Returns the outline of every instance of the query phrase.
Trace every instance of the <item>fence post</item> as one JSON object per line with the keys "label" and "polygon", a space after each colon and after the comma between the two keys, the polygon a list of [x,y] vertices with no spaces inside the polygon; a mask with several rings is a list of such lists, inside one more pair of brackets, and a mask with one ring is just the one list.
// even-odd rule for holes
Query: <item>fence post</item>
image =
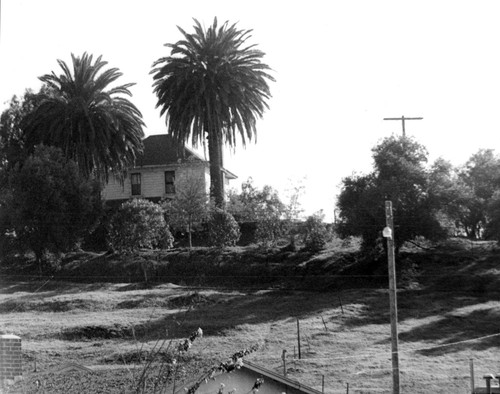
{"label": "fence post", "polygon": [[484,375],[483,377],[486,381],[486,390],[487,394],[491,394],[491,380],[494,379],[494,376],[490,374],[486,374],[488,375]]}
{"label": "fence post", "polygon": [[286,359],[286,350],[284,349],[282,353],[283,364],[284,372],[284,376],[287,377]]}
{"label": "fence post", "polygon": [[474,369],[474,365],[472,357],[470,360],[470,376],[471,390],[471,394],[474,394],[475,390],[475,386]]}
{"label": "fence post", "polygon": [[297,317],[297,331],[298,349],[298,358],[301,359],[301,350],[300,333],[300,329],[299,320]]}

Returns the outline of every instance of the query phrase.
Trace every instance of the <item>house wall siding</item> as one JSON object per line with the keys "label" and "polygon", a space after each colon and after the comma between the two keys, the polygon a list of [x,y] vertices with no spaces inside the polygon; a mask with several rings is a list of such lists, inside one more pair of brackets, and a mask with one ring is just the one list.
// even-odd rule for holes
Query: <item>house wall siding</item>
{"label": "house wall siding", "polygon": [[[188,165],[148,167],[140,167],[130,170],[122,183],[118,178],[111,177],[103,189],[102,194],[104,200],[120,200],[132,198],[158,198],[173,197],[174,195],[165,193],[165,171],[175,171],[175,186],[176,190],[189,179],[199,179],[202,181],[206,191],[209,192],[209,184],[208,167],[202,164],[190,164]],[[132,195],[130,174],[141,173],[141,195]]]}

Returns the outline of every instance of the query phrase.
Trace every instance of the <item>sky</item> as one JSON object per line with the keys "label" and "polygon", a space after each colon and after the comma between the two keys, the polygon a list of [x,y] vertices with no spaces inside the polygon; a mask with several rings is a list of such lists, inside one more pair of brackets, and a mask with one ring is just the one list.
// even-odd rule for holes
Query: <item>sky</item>
{"label": "sky", "polygon": [[343,1],[329,0],[290,1],[264,0],[241,1],[91,0],[1,0],[0,51],[0,110],[4,110],[13,94],[21,95],[26,88],[39,89],[38,77],[53,71],[60,73],[57,58],[69,63],[72,53],[79,55],[86,51],[97,56],[102,55],[109,67],[118,67],[123,74],[120,83],[134,82],[132,100],[144,116],[146,136],[166,132],[164,118],[160,118],[152,88],[151,68],[154,61],[170,53],[164,44],[176,42],[182,38],[177,26],[192,33],[193,17],[208,27],[216,16],[220,22],[227,20],[240,28],[253,30],[250,42],[266,53],[263,61],[271,67],[276,82],[270,84],[272,97],[268,103],[270,108],[257,123],[257,141],[225,152],[225,166],[239,177],[232,185],[236,189],[251,176],[256,186],[271,185],[286,199],[288,189],[301,184],[305,191],[300,201],[306,215],[323,210],[327,220],[333,219],[336,198],[344,177],[372,171],[371,149],[384,138],[401,134],[401,122],[382,120],[386,117],[423,117],[423,120],[406,121],[406,133],[428,148],[430,163],[440,156],[459,166],[480,149],[496,149],[500,140],[500,5],[497,1],[423,0],[416,1],[356,0]]}

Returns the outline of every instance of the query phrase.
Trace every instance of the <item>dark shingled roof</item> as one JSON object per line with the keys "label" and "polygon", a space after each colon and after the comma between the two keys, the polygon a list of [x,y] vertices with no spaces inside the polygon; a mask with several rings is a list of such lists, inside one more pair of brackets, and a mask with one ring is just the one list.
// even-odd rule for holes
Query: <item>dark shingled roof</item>
{"label": "dark shingled roof", "polygon": [[[158,135],[151,135],[143,140],[144,149],[142,155],[138,155],[136,162],[136,167],[149,166],[159,166],[179,163],[179,160],[184,160],[192,157],[202,162],[208,163],[209,162],[187,147],[180,149],[177,148],[172,137],[166,134],[160,134]],[[228,179],[235,179],[238,177],[227,169],[223,169]]]}
{"label": "dark shingled roof", "polygon": [[206,161],[188,148],[178,149],[175,144],[171,136],[166,134],[162,134],[160,135],[153,135],[148,137],[143,140],[144,148],[143,154],[138,156],[136,160],[136,166],[149,166],[173,164],[177,163],[181,159],[186,159],[192,156],[202,161]]}

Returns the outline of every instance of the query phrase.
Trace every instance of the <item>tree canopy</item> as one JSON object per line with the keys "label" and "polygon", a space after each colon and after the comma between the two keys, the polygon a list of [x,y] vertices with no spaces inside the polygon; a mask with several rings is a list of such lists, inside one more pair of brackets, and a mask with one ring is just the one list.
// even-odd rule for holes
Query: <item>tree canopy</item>
{"label": "tree canopy", "polygon": [[247,45],[251,30],[238,30],[235,24],[231,25],[227,22],[218,27],[217,18],[207,30],[195,18],[194,33],[189,33],[178,27],[184,38],[173,44],[165,44],[170,50],[170,56],[159,58],[153,65],[154,90],[161,115],[165,114],[168,133],[173,136],[179,145],[183,145],[189,141],[195,146],[207,143],[210,162],[211,194],[217,206],[224,206],[224,192],[222,147],[224,143],[234,148],[238,134],[243,144],[256,137],[256,120],[262,117],[264,112],[268,107],[267,100],[271,97],[268,81],[274,81],[273,77],[268,73],[269,67],[261,61],[265,54],[253,45]]}
{"label": "tree canopy", "polygon": [[179,181],[177,190],[173,199],[164,201],[162,205],[168,219],[168,224],[174,229],[182,231],[187,231],[188,235],[189,247],[192,248],[192,236],[193,228],[200,225],[207,217],[209,211],[208,198],[203,180],[198,176],[191,174]]}
{"label": "tree canopy", "polygon": [[74,160],[78,165],[79,171],[86,177],[94,176],[106,179],[111,171],[122,171],[133,164],[136,156],[142,149],[143,126],[142,115],[135,105],[124,96],[131,96],[130,87],[134,84],[128,84],[110,87],[123,75],[117,68],[103,69],[107,64],[100,55],[94,62],[93,55],[85,53],[81,56],[72,55],[72,68],[63,61],[57,60],[63,72],[58,75],[53,72],[38,78],[48,87],[40,92],[40,103],[26,119],[27,147],[32,147],[40,143],[59,147],[66,156]]}
{"label": "tree canopy", "polygon": [[9,193],[5,205],[10,226],[14,231],[19,240],[34,252],[38,261],[41,262],[45,251],[63,252],[72,248],[97,222],[100,212],[100,201],[96,192],[98,186],[96,182],[86,180],[80,175],[77,165],[72,160],[68,160],[58,148],[40,145],[35,148],[34,153],[27,158],[22,167],[17,167],[9,173]]}
{"label": "tree canopy", "polygon": [[21,97],[13,96],[9,103],[9,106],[4,110],[0,116],[0,170],[5,174],[17,164],[23,162],[33,151],[27,149],[26,142],[26,135],[24,131],[24,126],[25,120],[40,104],[42,93],[47,93],[47,86],[42,86],[41,91],[37,93],[28,88]]}
{"label": "tree canopy", "polygon": [[364,247],[373,247],[381,235],[381,231],[385,225],[385,200],[391,200],[394,208],[395,240],[398,249],[404,242],[419,236],[435,239],[444,236],[444,231],[438,220],[439,202],[429,194],[429,172],[425,166],[427,159],[427,153],[424,147],[411,138],[403,137],[392,137],[384,139],[379,145],[373,147],[374,171],[367,175],[352,176],[344,179],[341,193],[338,200],[338,207],[340,211],[340,218],[339,231],[343,236],[362,236]]}

